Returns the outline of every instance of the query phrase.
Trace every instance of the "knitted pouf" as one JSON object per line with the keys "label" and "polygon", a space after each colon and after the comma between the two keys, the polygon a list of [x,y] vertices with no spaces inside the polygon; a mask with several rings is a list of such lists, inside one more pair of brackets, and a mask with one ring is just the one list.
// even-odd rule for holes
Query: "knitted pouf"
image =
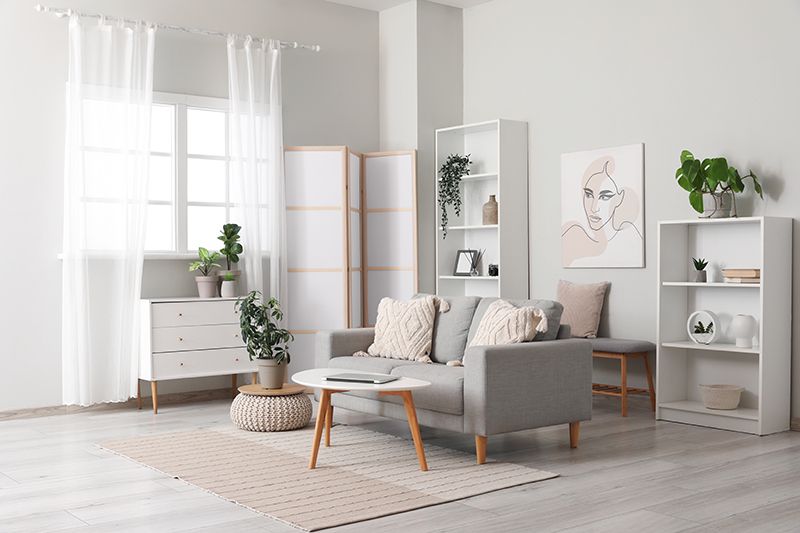
{"label": "knitted pouf", "polygon": [[309,423],[312,413],[312,404],[306,393],[277,396],[263,396],[240,393],[233,400],[230,411],[231,420],[238,427],[245,430],[262,432],[285,431],[303,428]]}

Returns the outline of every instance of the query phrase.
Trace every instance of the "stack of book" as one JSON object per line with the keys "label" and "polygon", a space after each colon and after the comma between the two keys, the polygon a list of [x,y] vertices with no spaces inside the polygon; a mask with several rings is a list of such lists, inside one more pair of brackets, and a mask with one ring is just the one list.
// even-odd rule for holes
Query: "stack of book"
{"label": "stack of book", "polygon": [[726,269],[722,269],[722,273],[724,277],[724,281],[727,283],[738,283],[743,284],[748,283],[757,284],[761,282],[760,268],[728,268]]}

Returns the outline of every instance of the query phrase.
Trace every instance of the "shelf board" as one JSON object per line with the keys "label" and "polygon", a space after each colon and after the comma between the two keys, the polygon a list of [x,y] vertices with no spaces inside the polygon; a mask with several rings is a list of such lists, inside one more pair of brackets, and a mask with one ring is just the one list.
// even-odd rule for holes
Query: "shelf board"
{"label": "shelf board", "polygon": [[[448,231],[453,230],[474,230],[493,229],[497,229],[499,225],[496,224],[492,225],[472,225],[452,226],[448,226]],[[438,230],[442,231],[440,226]]]}
{"label": "shelf board", "polygon": [[711,225],[720,224],[735,224],[758,223],[763,222],[763,217],[741,217],[719,218],[710,219],[708,218],[700,218],[680,220],[659,221],[659,225],[700,225],[707,224]]}
{"label": "shelf board", "polygon": [[435,134],[447,134],[466,135],[475,133],[479,133],[491,131],[497,131],[499,128],[499,120],[493,120],[482,122],[437,129]]}
{"label": "shelf board", "polygon": [[445,275],[441,275],[438,279],[453,280],[470,280],[468,281],[477,280],[499,280],[499,276],[461,276]]}
{"label": "shelf board", "polygon": [[673,402],[660,403],[659,407],[667,409],[673,409],[683,411],[699,413],[725,417],[736,418],[758,421],[758,409],[741,407],[733,410],[723,410],[709,409],[704,406],[702,402],[696,401],[685,400]]}
{"label": "shelf board", "polygon": [[686,339],[685,341],[664,342],[660,343],[662,347],[679,348],[694,350],[709,351],[717,351],[737,353],[757,354],[761,353],[759,347],[747,348],[738,347],[734,344],[722,343],[713,343],[709,345],[698,344]]}
{"label": "shelf board", "polygon": [[488,180],[497,179],[498,175],[495,171],[491,173],[484,173],[472,174],[462,177],[461,180],[463,182],[467,182]]}
{"label": "shelf board", "polygon": [[662,286],[681,287],[721,287],[744,288],[761,288],[761,283],[737,283],[715,282],[662,282]]}

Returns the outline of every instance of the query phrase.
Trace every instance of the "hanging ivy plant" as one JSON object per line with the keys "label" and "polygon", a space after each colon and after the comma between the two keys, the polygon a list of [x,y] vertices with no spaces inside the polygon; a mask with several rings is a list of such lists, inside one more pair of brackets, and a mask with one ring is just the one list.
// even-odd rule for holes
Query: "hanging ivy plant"
{"label": "hanging ivy plant", "polygon": [[440,169],[440,177],[438,183],[438,204],[440,212],[440,223],[443,233],[443,238],[446,238],[447,232],[448,220],[447,205],[452,206],[456,216],[460,216],[462,201],[460,189],[460,183],[462,177],[469,174],[471,165],[470,154],[463,156],[456,154],[452,154],[447,157],[445,162]]}

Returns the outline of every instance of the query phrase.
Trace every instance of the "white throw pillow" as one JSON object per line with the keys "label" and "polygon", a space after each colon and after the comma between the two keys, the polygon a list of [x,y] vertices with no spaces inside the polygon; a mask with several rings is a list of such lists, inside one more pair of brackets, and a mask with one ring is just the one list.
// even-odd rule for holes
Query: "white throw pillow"
{"label": "white throw pillow", "polygon": [[436,314],[436,303],[437,299],[433,296],[427,296],[407,301],[400,301],[389,298],[384,298],[379,302],[375,332],[375,338],[373,343],[368,349],[368,354],[372,356],[426,362],[431,362],[430,355],[432,344],[434,319]]}
{"label": "white throw pillow", "polygon": [[489,305],[480,322],[477,330],[469,346],[511,344],[532,341],[537,333],[547,331],[547,320],[544,312],[540,309],[532,307],[518,307],[505,300],[497,300]]}

